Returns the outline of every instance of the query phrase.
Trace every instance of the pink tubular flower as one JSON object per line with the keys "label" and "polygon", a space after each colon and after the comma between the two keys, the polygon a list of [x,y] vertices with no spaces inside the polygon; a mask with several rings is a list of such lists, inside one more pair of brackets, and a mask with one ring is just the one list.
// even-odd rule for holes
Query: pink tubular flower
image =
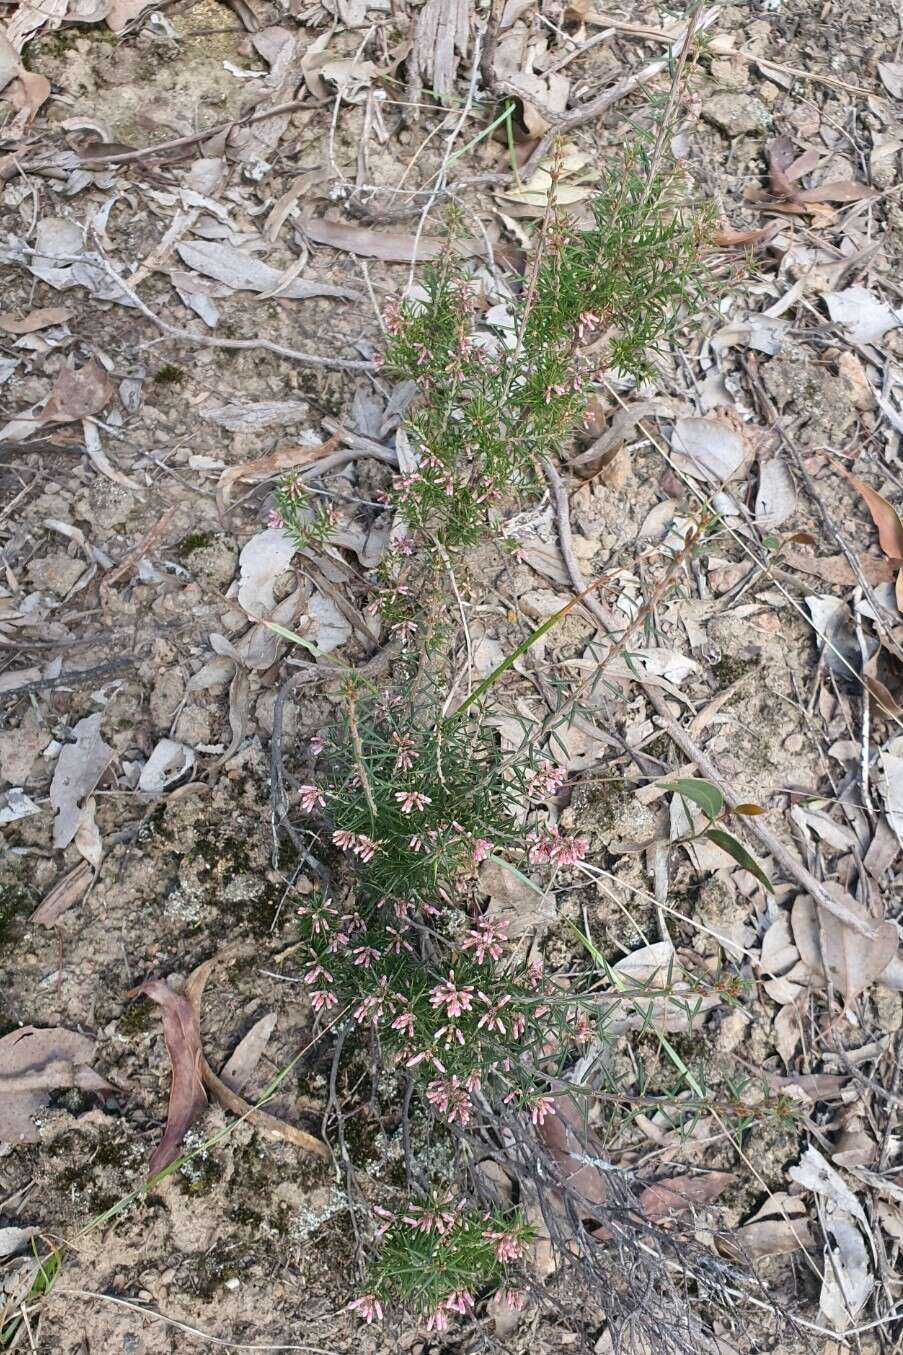
{"label": "pink tubular flower", "polygon": [[431,803],[431,797],[416,791],[400,791],[395,793],[395,798],[399,805],[403,814],[408,815],[414,810],[420,811],[427,805]]}
{"label": "pink tubular flower", "polygon": [[489,1033],[496,1031],[501,1035],[506,1035],[506,1025],[500,1010],[510,1001],[510,995],[506,995],[497,1003],[493,1003],[485,994],[479,993],[480,998],[487,1004],[487,1009],[480,1017],[477,1023],[477,1029],[486,1028]]}
{"label": "pink tubular flower", "polygon": [[326,802],[325,797],[318,787],[314,785],[303,785],[299,787],[299,796],[302,808],[304,812],[309,813],[313,811],[317,805],[324,806]]}
{"label": "pink tubular flower", "polygon": [[584,839],[563,837],[555,826],[539,829],[528,835],[528,859],[533,864],[550,862],[556,866],[572,865],[583,859],[588,849],[588,844]]}
{"label": "pink tubular flower", "polygon": [[427,1319],[426,1326],[428,1330],[444,1331],[448,1328],[449,1324],[448,1316],[444,1309],[440,1305]]}
{"label": "pink tubular flower", "polygon": [[438,1236],[444,1236],[457,1221],[458,1213],[447,1196],[445,1199],[436,1198],[428,1205],[415,1204],[410,1207],[403,1221],[412,1227],[425,1233],[435,1232]]}
{"label": "pink tubular flower", "polygon": [[472,859],[475,864],[478,864],[488,857],[494,848],[494,844],[490,840],[483,838],[476,838],[472,844]]}
{"label": "pink tubular flower", "polygon": [[352,847],[355,841],[355,834],[347,830],[337,830],[333,832],[332,839],[332,843],[344,851]]}
{"label": "pink tubular flower", "polygon": [[482,1235],[484,1240],[494,1242],[494,1248],[496,1259],[504,1263],[519,1260],[526,1252],[526,1246],[523,1240],[515,1231],[495,1231],[485,1230]]}
{"label": "pink tubular flower", "polygon": [[454,973],[452,970],[447,980],[434,986],[430,993],[430,1005],[436,1010],[445,1005],[449,1017],[454,1018],[471,1009],[474,989],[473,985],[467,985],[459,988],[456,984]]}
{"label": "pink tubular flower", "polygon": [[438,1078],[429,1083],[425,1091],[426,1099],[434,1108],[447,1117],[450,1122],[457,1120],[465,1128],[470,1120],[472,1108],[468,1092],[457,1076],[444,1079]]}
{"label": "pink tubular flower", "polygon": [[540,1095],[530,1099],[528,1103],[531,1121],[534,1125],[541,1126],[549,1115],[556,1114],[554,1098],[549,1095]]}
{"label": "pink tubular flower", "polygon": [[403,639],[407,639],[414,635],[418,630],[418,626],[416,622],[412,620],[405,620],[393,625],[390,629],[392,634],[398,636]]}
{"label": "pink tubular flower", "polygon": [[282,513],[277,508],[269,511],[267,518],[267,526],[272,529],[280,529],[284,527],[284,521]]}
{"label": "pink tubular flower", "polygon": [[577,329],[578,341],[583,344],[589,331],[602,323],[602,316],[595,312],[589,310],[584,312],[578,317],[577,324]]}
{"label": "pink tubular flower", "polygon": [[444,1300],[444,1307],[449,1310],[464,1315],[474,1306],[474,1297],[467,1291],[460,1290],[455,1291]]}
{"label": "pink tubular flower", "polygon": [[474,929],[470,930],[461,944],[462,950],[474,949],[475,958],[479,964],[484,963],[487,955],[494,960],[498,960],[502,955],[507,941],[508,920],[504,919],[493,921],[481,919]]}
{"label": "pink tubular flower", "polygon": [[334,993],[327,989],[319,989],[311,993],[311,1005],[314,1011],[318,1013],[322,1010],[329,1010],[338,1005],[338,998]]}
{"label": "pink tubular flower", "polygon": [[317,982],[321,977],[325,984],[332,984],[334,981],[333,975],[326,970],[320,962],[316,961],[310,965],[304,976],[304,982],[311,986]]}
{"label": "pink tubular flower", "polygon": [[406,1011],[395,1018],[391,1023],[391,1029],[399,1031],[407,1038],[413,1039],[415,1026],[414,1016],[412,1012]]}
{"label": "pink tubular flower", "polygon": [[319,735],[314,735],[311,739],[309,745],[310,752],[313,757],[317,757],[322,751],[325,745],[323,738]]}
{"label": "pink tubular flower", "polygon": [[526,1295],[524,1291],[505,1287],[501,1287],[493,1296],[492,1301],[501,1304],[506,1304],[517,1310],[523,1310],[526,1303]]}
{"label": "pink tubular flower", "polygon": [[392,733],[391,740],[398,750],[395,762],[395,771],[408,771],[415,763],[414,740],[410,737]]}
{"label": "pink tubular flower", "polygon": [[379,951],[375,948],[371,946],[361,946],[352,950],[353,962],[356,967],[361,967],[369,969],[373,961],[379,958]]}
{"label": "pink tubular flower", "polygon": [[547,760],[543,760],[537,770],[528,780],[526,790],[531,799],[540,799],[556,793],[567,778],[567,771],[563,768],[556,766]]}
{"label": "pink tubular flower", "polygon": [[351,849],[353,853],[366,863],[370,861],[379,849],[379,843],[364,834],[357,834]]}
{"label": "pink tubular flower", "polygon": [[383,1308],[375,1295],[371,1293],[362,1296],[347,1305],[348,1310],[357,1312],[367,1324],[383,1320]]}

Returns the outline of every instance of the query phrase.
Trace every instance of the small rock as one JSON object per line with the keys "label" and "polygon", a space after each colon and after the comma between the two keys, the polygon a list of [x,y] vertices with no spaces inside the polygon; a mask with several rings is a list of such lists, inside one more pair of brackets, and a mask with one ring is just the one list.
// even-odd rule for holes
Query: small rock
{"label": "small rock", "polygon": [[90,522],[93,533],[103,535],[126,525],[130,517],[140,506],[137,496],[128,488],[105,479],[97,479],[90,487],[87,492],[76,499],[74,506],[76,517]]}
{"label": "small rock", "polygon": [[217,535],[185,552],[185,565],[195,579],[203,580],[216,589],[225,590],[234,577],[238,562],[238,548],[222,535]]}
{"label": "small rock", "polygon": [[703,103],[702,118],[729,138],[766,131],[770,121],[770,114],[764,103],[756,96],[735,92],[726,92],[712,96]]}
{"label": "small rock", "polygon": [[49,734],[44,730],[29,728],[23,724],[20,728],[0,733],[0,779],[14,786],[23,786],[28,779],[34,762],[49,740]]}
{"label": "small rock", "polygon": [[711,63],[711,77],[717,84],[734,89],[742,89],[747,85],[749,76],[749,68],[747,63],[741,59],[727,56],[713,59]]}
{"label": "small rock", "polygon": [[853,352],[842,352],[838,360],[838,374],[844,393],[854,408],[861,411],[869,411],[875,407],[875,398],[867,377],[864,365]]}
{"label": "small rock", "polygon": [[158,673],[154,680],[149,702],[150,717],[155,728],[168,729],[184,696],[184,682],[180,672],[175,668]]}
{"label": "small rock", "polygon": [[53,552],[33,560],[28,567],[28,576],[35,589],[63,596],[67,593],[81,577],[86,567],[84,560],[72,559],[63,552]]}

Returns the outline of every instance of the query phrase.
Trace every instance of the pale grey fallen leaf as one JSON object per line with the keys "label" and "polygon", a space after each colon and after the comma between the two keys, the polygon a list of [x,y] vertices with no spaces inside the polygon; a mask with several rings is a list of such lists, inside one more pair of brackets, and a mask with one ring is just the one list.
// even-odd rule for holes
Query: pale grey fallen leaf
{"label": "pale grey fallen leaf", "polygon": [[[223,241],[180,242],[176,247],[177,253],[187,267],[226,284],[239,291],[270,292],[279,287],[284,272]],[[299,299],[322,297],[362,301],[367,299],[356,289],[337,287],[324,283],[295,279],[279,290],[280,298]]]}
{"label": "pale grey fallen leaf", "polygon": [[630,650],[630,658],[639,664],[645,674],[663,678],[668,681],[678,685],[689,676],[699,671],[700,665],[695,660],[676,651],[660,647]]}
{"label": "pale grey fallen leaf", "polygon": [[677,467],[688,475],[715,483],[726,482],[742,468],[746,454],[746,447],[742,437],[721,420],[696,418],[680,418],[675,421],[671,439],[672,458]]}
{"label": "pale grey fallen leaf", "polygon": [[187,180],[193,190],[199,193],[210,195],[216,192],[223,186],[227,172],[227,161],[221,157],[205,157],[193,161],[187,176]]}
{"label": "pale grey fallen leaf", "polygon": [[879,76],[884,86],[894,99],[903,99],[903,62],[894,62],[878,61],[877,66]]}
{"label": "pale grey fallen leaf", "polygon": [[54,823],[53,846],[57,849],[64,848],[73,840],[81,818],[81,803],[92,793],[112,756],[113,749],[104,742],[101,733],[102,713],[97,713],[80,720],[73,730],[74,742],[64,744],[59,756],[50,789],[50,802],[56,812]]}
{"label": "pale grey fallen leaf", "polygon": [[176,287],[177,294],[184,305],[195,312],[210,329],[215,328],[219,320],[219,311],[212,297],[199,292]]}
{"label": "pale grey fallen leaf", "polygon": [[158,742],[141,772],[138,782],[138,789],[147,793],[162,793],[191,771],[195,762],[195,753],[190,747],[169,738],[163,738]]}
{"label": "pale grey fallen leaf", "polygon": [[852,1216],[868,1230],[868,1221],[864,1210],[857,1197],[838,1172],[815,1147],[809,1145],[798,1163],[787,1168],[787,1175],[798,1184],[831,1202],[841,1211]]}
{"label": "pale grey fallen leaf", "polygon": [[38,1142],[39,1135],[32,1116],[46,1103],[52,1090],[75,1086],[88,1091],[108,1091],[110,1085],[89,1066],[94,1054],[95,1042],[89,1037],[60,1027],[40,1028],[25,1025],[0,1038],[0,1143]]}
{"label": "pale grey fallen leaf", "polygon": [[272,401],[251,403],[228,400],[222,403],[211,402],[199,407],[197,413],[206,421],[231,431],[253,432],[273,426],[285,427],[303,422],[308,417],[309,407],[305,401]]}
{"label": "pale grey fallen leaf", "polygon": [[352,635],[353,627],[334,602],[315,588],[308,604],[308,613],[313,623],[310,636],[321,652],[328,653],[344,644]]}
{"label": "pale grey fallen leaf", "polygon": [[276,580],[288,570],[296,550],[294,542],[282,528],[268,528],[252,537],[242,549],[239,559],[240,578],[238,588],[238,600],[242,608],[253,618],[267,617],[275,605],[274,588]]}
{"label": "pale grey fallen leaf", "polygon": [[770,356],[774,356],[781,351],[784,337],[790,326],[790,321],[781,317],[755,314],[744,320],[735,321],[725,326],[714,334],[711,341],[713,350],[718,353],[738,345],[744,345]]}
{"label": "pale grey fallen leaf", "polygon": [[[799,895],[790,912],[794,939],[803,961],[814,974],[830,978],[836,990],[850,1002],[882,976],[895,959],[900,939],[895,924],[863,915],[863,921],[872,924],[875,934],[871,939],[847,926],[823,909],[817,910],[809,896]],[[825,887],[834,892],[830,881]],[[855,902],[848,905],[856,911]]]}
{"label": "pale grey fallen leaf", "polygon": [[32,1237],[36,1236],[40,1230],[35,1227],[28,1227],[24,1228],[11,1226],[0,1228],[0,1260],[3,1260],[23,1250]]}
{"label": "pale grey fallen leaf", "polygon": [[123,292],[96,254],[86,250],[83,230],[74,220],[60,217],[46,217],[39,221],[35,232],[34,252],[26,258],[26,265],[33,274],[57,290],[65,290],[79,286],[84,287],[100,300],[114,301],[125,306],[133,307],[135,303]]}
{"label": "pale grey fallen leaf", "polygon": [[783,461],[774,458],[766,462],[760,464],[759,479],[754,511],[757,526],[766,529],[772,529],[782,525],[796,509],[796,491],[790,471]]}
{"label": "pale grey fallen leaf", "polygon": [[103,854],[102,838],[96,822],[96,801],[92,795],[85,803],[79,824],[73,839],[74,845],[81,855],[96,872],[100,868]]}
{"label": "pale grey fallen leaf", "polygon": [[857,848],[858,843],[856,836],[848,826],[837,823],[823,810],[807,808],[801,805],[793,805],[790,811],[790,817],[805,831],[810,831],[835,850],[846,851]]}
{"label": "pale grey fallen leaf", "polygon": [[14,822],[40,812],[39,808],[21,788],[13,787],[4,792],[0,792],[0,825]]}
{"label": "pale grey fallen leaf", "polygon": [[830,671],[848,680],[860,671],[861,655],[855,633],[852,615],[848,605],[843,599],[830,595],[808,595],[805,599],[819,647],[824,653],[824,658]]}
{"label": "pale grey fallen leaf", "polygon": [[[697,996],[684,977],[684,972],[676,958],[672,943],[667,940],[648,944],[623,957],[612,966],[612,987],[604,1002],[606,1034],[620,1035],[629,1030],[649,1029],[670,1032],[684,1031],[693,1028],[719,1000],[713,995]],[[669,996],[661,995],[661,989],[669,989]]]}
{"label": "pale grey fallen leaf", "polygon": [[841,291],[825,292],[824,299],[832,321],[842,326],[853,340],[860,344],[877,343],[890,330],[903,324],[903,312],[894,309],[867,288],[858,285],[849,287]]}
{"label": "pale grey fallen leaf", "polygon": [[902,847],[903,845],[903,736],[896,736],[880,753],[881,767],[883,775],[880,788],[884,798],[888,821]]}
{"label": "pale grey fallen leaf", "polygon": [[832,1215],[827,1211],[822,1224],[826,1237],[823,1280],[820,1297],[820,1310],[836,1332],[843,1332],[852,1325],[871,1295],[875,1283],[863,1234],[849,1215],[838,1211]]}
{"label": "pale grey fallen leaf", "polygon": [[253,1075],[269,1041],[278,1019],[276,1013],[269,1013],[258,1020],[237,1046],[220,1073],[220,1079],[233,1091],[240,1095]]}

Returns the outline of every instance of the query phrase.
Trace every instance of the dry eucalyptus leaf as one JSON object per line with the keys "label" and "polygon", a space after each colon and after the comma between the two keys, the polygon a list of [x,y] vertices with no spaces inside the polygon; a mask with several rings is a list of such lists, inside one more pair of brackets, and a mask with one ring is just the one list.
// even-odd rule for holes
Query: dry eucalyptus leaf
{"label": "dry eucalyptus leaf", "polygon": [[893,308],[868,289],[859,285],[849,287],[841,291],[825,292],[824,299],[832,321],[842,326],[855,342],[863,345],[879,342],[888,331],[903,324],[903,313]]}
{"label": "dry eucalyptus leaf", "polygon": [[858,672],[861,664],[861,656],[850,609],[845,601],[832,595],[808,595],[805,600],[820,648],[824,654],[824,659],[830,671],[847,680]]}
{"label": "dry eucalyptus leaf", "polygon": [[[305,218],[299,223],[307,239],[316,244],[326,245],[361,257],[374,258],[391,263],[410,263],[415,256],[417,263],[438,258],[447,246],[445,240],[422,236],[419,240],[414,235],[380,231],[313,216]],[[462,258],[486,256],[487,250],[486,240],[480,236],[454,240],[454,253]],[[489,232],[489,238],[498,238],[498,230]]]}
{"label": "dry eucalyptus leaf", "polygon": [[34,803],[21,787],[13,787],[0,793],[0,826],[40,813],[39,806]]}
{"label": "dry eucalyptus leaf", "polygon": [[87,861],[82,861],[58,881],[47,894],[30,918],[32,925],[52,926],[72,905],[81,900],[89,887],[92,879],[92,870]]}
{"label": "dry eucalyptus leaf", "polygon": [[235,290],[269,294],[278,290],[280,299],[302,299],[320,297],[362,301],[366,299],[357,289],[337,287],[324,283],[295,279],[283,286],[283,272],[253,255],[245,253],[224,241],[208,240],[178,243],[176,250],[183,263],[190,269],[228,285]]}
{"label": "dry eucalyptus leaf", "polygon": [[881,788],[885,803],[888,822],[899,842],[903,847],[903,736],[897,736],[880,752],[881,766],[883,777]]}
{"label": "dry eucalyptus leaf", "polygon": [[269,528],[253,536],[242,549],[239,559],[240,576],[238,590],[238,601],[242,608],[253,618],[268,616],[275,606],[274,586],[278,578],[286,573],[297,550],[291,537],[282,528]]}
{"label": "dry eucalyptus leaf", "polygon": [[18,1252],[23,1250],[31,1238],[39,1234],[40,1230],[35,1227],[22,1228],[18,1227],[1,1227],[0,1232],[0,1261],[14,1255]]}
{"label": "dry eucalyptus leaf", "polygon": [[890,95],[895,99],[903,99],[903,63],[878,61],[877,66],[880,79]]}
{"label": "dry eucalyptus leaf", "polygon": [[44,329],[65,323],[73,314],[72,309],[67,307],[45,307],[31,311],[28,315],[21,319],[9,313],[0,314],[0,330],[11,335],[28,335]]}
{"label": "dry eucalyptus leaf", "polygon": [[314,590],[308,604],[308,614],[312,621],[311,638],[321,652],[328,653],[345,644],[352,635],[353,627],[332,599],[327,597],[318,590]]}
{"label": "dry eucalyptus leaf", "polygon": [[170,738],[163,738],[156,745],[141,771],[138,782],[138,789],[146,793],[160,794],[169,789],[190,772],[195,763],[195,753],[191,748]]}
{"label": "dry eucalyptus leaf", "polygon": [[253,1075],[269,1041],[278,1019],[275,1013],[269,1013],[258,1020],[240,1042],[221,1071],[220,1075],[221,1081],[235,1093],[241,1093]]}
{"label": "dry eucalyptus leaf", "polygon": [[103,846],[100,832],[95,820],[96,802],[93,796],[86,801],[73,841],[76,848],[85,860],[95,871],[99,870],[103,855]]}
{"label": "dry eucalyptus leaf", "polygon": [[163,1136],[150,1160],[148,1173],[152,1176],[174,1161],[187,1131],[207,1106],[207,1099],[200,1072],[202,1058],[199,1024],[195,1009],[184,995],[176,993],[165,979],[152,979],[130,992],[127,996],[145,995],[161,1008],[165,1043],[171,1064],[172,1078],[166,1125]]}
{"label": "dry eucalyptus leaf", "polygon": [[82,813],[81,804],[92,793],[109,762],[113,751],[104,741],[101,734],[102,715],[98,713],[81,719],[73,730],[74,742],[65,744],[60,752],[50,789],[50,802],[56,812],[54,824],[53,845],[56,849],[64,848],[72,841],[78,828]]}
{"label": "dry eucalyptus leaf", "polygon": [[754,512],[757,526],[763,529],[773,529],[783,524],[793,513],[796,507],[796,491],[790,471],[784,462],[774,458],[760,465],[758,486]]}
{"label": "dry eucalyptus leaf", "polygon": [[[863,916],[863,921],[871,923],[877,933],[872,939],[853,931],[824,909],[818,910],[809,897],[801,895],[794,901],[791,917],[794,939],[804,962],[812,972],[829,978],[837,990],[849,1003],[881,976],[895,958],[899,943],[899,937],[895,924]],[[856,911],[860,911],[852,901],[844,901]],[[824,888],[831,889],[830,881]]]}
{"label": "dry eucalyptus leaf", "polygon": [[60,1088],[76,1087],[88,1091],[100,1092],[112,1090],[107,1082],[90,1067],[96,1042],[87,1036],[59,1027],[41,1029],[26,1025],[0,1038],[0,1143],[37,1142],[40,1138],[32,1117],[48,1100],[51,1092]]}
{"label": "dry eucalyptus leaf", "polygon": [[532,884],[518,872],[503,865],[500,861],[489,859],[480,865],[478,876],[480,890],[491,896],[487,916],[494,920],[506,920],[508,924],[508,936],[515,938],[532,931],[544,932],[555,920],[557,915],[554,896]]}
{"label": "dry eucalyptus leaf", "polygon": [[675,423],[671,439],[672,456],[677,467],[693,477],[720,484],[731,479],[742,467],[746,457],[746,445],[742,437],[721,420],[694,418],[678,418]]}

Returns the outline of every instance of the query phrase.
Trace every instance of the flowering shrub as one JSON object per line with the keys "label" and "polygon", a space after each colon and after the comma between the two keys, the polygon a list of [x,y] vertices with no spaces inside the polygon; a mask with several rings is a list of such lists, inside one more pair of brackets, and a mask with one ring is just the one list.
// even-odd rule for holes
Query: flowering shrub
{"label": "flowering shrub", "polygon": [[497,1301],[521,1308],[525,1301],[519,1267],[535,1235],[535,1230],[525,1223],[519,1211],[480,1211],[450,1197],[434,1194],[394,1215],[378,1209],[382,1221],[380,1254],[370,1273],[371,1291],[352,1302],[349,1307],[369,1323],[383,1318],[384,1305],[402,1303],[426,1319],[427,1329],[441,1331],[448,1327],[450,1316],[471,1314],[478,1296],[489,1289]]}
{"label": "flowering shrub", "polygon": [[421,397],[404,424],[418,463],[395,478],[391,499],[411,529],[451,547],[476,541],[485,527],[488,510],[507,494],[534,488],[541,460],[556,451],[584,414],[592,379],[606,367],[640,379],[648,370],[649,353],[660,347],[696,288],[692,273],[706,232],[706,218],[681,207],[681,177],[673,172],[650,177],[643,149],[628,151],[624,167],[610,173],[593,203],[594,225],[581,231],[551,203],[527,286],[504,323],[476,332],[480,297],[453,257],[453,240],[439,263],[425,274],[425,299],[388,302],[383,321],[390,337],[382,362],[389,373],[418,381]]}
{"label": "flowering shrub", "polygon": [[[345,685],[342,717],[312,741],[297,806],[334,855],[332,886],[308,897],[299,912],[302,970],[314,1012],[342,1028],[370,1032],[376,1068],[399,1071],[424,1108],[456,1138],[504,1114],[520,1116],[529,1135],[557,1112],[552,1075],[601,1032],[604,1022],[577,976],[554,980],[509,937],[505,920],[481,914],[472,885],[478,866],[489,858],[512,870],[544,866],[555,874],[582,862],[587,842],[561,833],[547,807],[561,793],[567,773],[525,746],[504,759],[483,716],[486,681],[449,717],[436,693],[444,636],[444,580],[455,548],[477,541],[495,505],[536,485],[542,463],[582,419],[592,378],[602,366],[640,377],[694,288],[689,276],[705,227],[679,207],[674,175],[650,176],[640,151],[607,180],[593,207],[594,224],[580,231],[551,203],[520,300],[511,309],[512,327],[476,328],[482,301],[448,249],[427,276],[424,299],[390,300],[383,316],[389,340],[382,363],[391,375],[417,379],[421,395],[403,423],[413,459],[395,479],[388,499],[397,511],[395,539],[379,570],[380,589],[371,604],[401,647],[393,691],[377,691],[355,678]],[[395,1308],[408,1309],[438,1331],[492,1294],[517,1306],[523,1301],[521,1265],[534,1235],[517,1209],[486,1211],[437,1182],[392,1214],[378,1207],[380,1244],[366,1289],[349,1307],[369,1324]],[[302,545],[327,538],[333,524],[326,510],[312,511],[302,482],[289,476],[277,490],[277,519]]]}
{"label": "flowering shrub", "polygon": [[276,507],[269,513],[268,524],[271,528],[283,528],[300,549],[328,541],[339,522],[339,514],[333,506],[322,503],[312,506],[312,494],[297,471],[288,471],[281,476],[277,483],[275,491]]}

